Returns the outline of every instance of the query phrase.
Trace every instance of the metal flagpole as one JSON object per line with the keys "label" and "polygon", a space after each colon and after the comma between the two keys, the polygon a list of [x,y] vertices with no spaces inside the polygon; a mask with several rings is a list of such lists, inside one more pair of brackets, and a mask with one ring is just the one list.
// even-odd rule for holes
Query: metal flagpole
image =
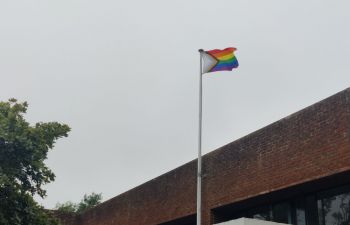
{"label": "metal flagpole", "polygon": [[197,176],[197,225],[201,225],[201,197],[202,193],[201,189],[202,175],[202,156],[201,152],[202,138],[202,73],[202,54],[203,50],[199,48],[200,58],[200,68],[199,87],[199,119],[198,148],[198,157]]}

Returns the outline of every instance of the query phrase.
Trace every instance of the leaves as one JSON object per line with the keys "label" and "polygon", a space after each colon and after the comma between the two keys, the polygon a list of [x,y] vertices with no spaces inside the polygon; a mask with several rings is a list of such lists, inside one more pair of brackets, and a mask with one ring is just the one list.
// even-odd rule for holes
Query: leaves
{"label": "leaves", "polygon": [[48,224],[48,219],[43,210],[33,199],[33,195],[37,194],[43,198],[47,193],[43,190],[42,185],[52,182],[55,177],[53,172],[45,165],[44,161],[47,157],[48,151],[53,148],[55,143],[59,138],[66,137],[70,129],[68,125],[62,124],[55,122],[44,123],[40,122],[32,126],[23,118],[28,106],[26,102],[20,103],[15,99],[11,99],[7,102],[0,102],[0,189],[1,193],[0,198],[0,224],[9,224],[13,225],[22,224],[35,225]]}
{"label": "leaves", "polygon": [[82,213],[89,209],[90,209],[101,203],[102,198],[102,194],[101,193],[97,194],[93,192],[89,195],[85,194],[83,198],[80,202],[81,203],[76,204],[69,201],[65,203],[62,204],[58,203],[56,205],[56,209],[59,211],[64,212],[68,213],[66,212]]}

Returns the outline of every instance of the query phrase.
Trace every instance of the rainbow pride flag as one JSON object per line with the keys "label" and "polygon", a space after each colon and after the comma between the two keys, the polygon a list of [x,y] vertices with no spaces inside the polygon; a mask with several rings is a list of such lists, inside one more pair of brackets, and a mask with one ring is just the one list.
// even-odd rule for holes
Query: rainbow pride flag
{"label": "rainbow pride flag", "polygon": [[202,67],[202,73],[206,73],[220,71],[232,71],[233,68],[237,68],[239,64],[237,59],[234,54],[236,50],[236,48],[230,47],[222,50],[216,49],[208,51],[200,50],[203,64]]}

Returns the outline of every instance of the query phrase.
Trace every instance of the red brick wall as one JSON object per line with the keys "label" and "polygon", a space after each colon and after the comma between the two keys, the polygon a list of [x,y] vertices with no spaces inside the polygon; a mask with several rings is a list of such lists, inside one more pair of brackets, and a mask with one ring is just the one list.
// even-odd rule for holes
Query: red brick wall
{"label": "red brick wall", "polygon": [[72,213],[68,213],[62,212],[56,210],[52,210],[51,212],[50,210],[50,214],[59,220],[60,224],[65,225],[74,225],[79,224],[78,218],[79,219],[76,215],[77,214]]}
{"label": "red brick wall", "polygon": [[[350,171],[350,88],[289,116],[206,155],[203,160],[204,165],[203,196],[203,225],[210,225],[211,209],[219,206],[235,202],[265,193],[346,171]],[[107,201],[82,215],[76,225],[154,225],[196,213],[195,199],[196,193],[196,161],[192,161],[149,182]]]}

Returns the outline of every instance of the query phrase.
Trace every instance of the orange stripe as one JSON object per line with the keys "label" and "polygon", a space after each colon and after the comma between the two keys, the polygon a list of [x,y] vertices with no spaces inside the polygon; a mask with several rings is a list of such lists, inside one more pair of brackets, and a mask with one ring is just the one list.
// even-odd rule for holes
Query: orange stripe
{"label": "orange stripe", "polygon": [[227,55],[233,54],[234,51],[232,50],[227,50],[213,54],[216,58],[221,57]]}
{"label": "orange stripe", "polygon": [[226,60],[234,58],[234,54],[232,53],[231,53],[224,55],[220,56],[216,56],[217,59],[221,61],[222,60]]}

